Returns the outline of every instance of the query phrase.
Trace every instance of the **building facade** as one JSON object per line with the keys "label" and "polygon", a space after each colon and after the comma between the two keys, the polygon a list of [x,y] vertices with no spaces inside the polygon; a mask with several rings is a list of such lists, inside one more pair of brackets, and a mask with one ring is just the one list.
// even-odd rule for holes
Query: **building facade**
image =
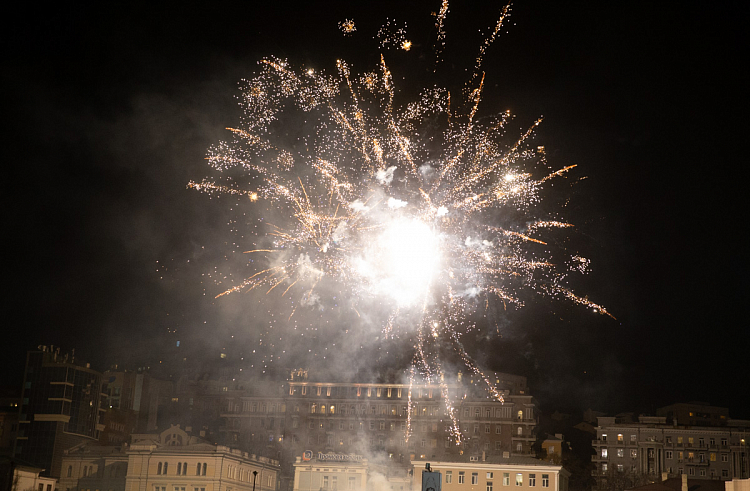
{"label": "building facade", "polygon": [[567,491],[570,473],[561,466],[528,457],[498,457],[494,456],[483,460],[474,461],[470,458],[459,461],[435,461],[417,460],[412,462],[413,470],[412,491],[422,491],[422,471],[429,462],[433,472],[440,472],[442,476],[442,491],[498,491],[502,489],[537,488],[544,490]]}
{"label": "building facade", "polygon": [[[442,459],[464,455],[478,456],[497,455],[530,456],[535,439],[534,430],[537,422],[536,405],[526,386],[526,378],[505,374],[495,374],[492,378],[505,401],[493,400],[474,378],[460,376],[453,384],[341,383],[308,381],[307,372],[300,370],[294,372],[289,380],[269,391],[254,391],[224,386],[219,394],[222,423],[220,430],[222,442],[279,459],[282,463],[283,489],[291,489],[295,459],[307,450],[314,452],[386,456],[392,464],[407,467],[413,459]],[[445,389],[451,401],[459,401],[452,407],[462,436],[458,442],[451,432],[452,420],[447,416],[443,394]]]}
{"label": "building facade", "polygon": [[18,427],[13,452],[14,457],[44,469],[43,475],[60,478],[61,462],[64,450],[82,442],[98,440],[102,428],[101,419],[103,394],[101,393],[102,381],[100,373],[85,365],[76,364],[74,356],[63,355],[52,347],[40,346],[37,350],[28,352],[25,370],[21,403],[19,409]]}
{"label": "building facade", "polygon": [[116,446],[101,446],[97,444],[85,444],[69,450],[63,460],[63,475],[58,482],[60,491],[237,491],[276,491],[279,483],[279,466],[277,461],[263,457],[259,457],[220,445],[213,445],[193,436],[178,426],[173,426],[159,434],[147,435],[134,435],[131,445]]}
{"label": "building facade", "polygon": [[726,426],[685,426],[674,423],[668,425],[665,417],[651,417],[641,416],[638,423],[622,423],[613,417],[598,417],[597,438],[592,443],[595,454],[592,459],[596,467],[594,474],[599,489],[607,489],[607,482],[613,473],[632,473],[657,477],[665,473],[669,478],[685,474],[691,479],[710,479],[729,480],[735,478],[741,479],[749,477],[750,469],[747,443],[750,436],[750,421],[727,420]]}

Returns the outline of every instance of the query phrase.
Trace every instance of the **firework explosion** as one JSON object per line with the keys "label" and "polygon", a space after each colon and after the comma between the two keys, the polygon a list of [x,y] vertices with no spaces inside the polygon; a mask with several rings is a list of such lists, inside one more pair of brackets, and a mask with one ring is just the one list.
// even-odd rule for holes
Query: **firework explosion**
{"label": "firework explosion", "polygon": [[[208,161],[213,169],[235,176],[189,183],[200,191],[246,195],[250,201],[262,200],[273,205],[283,218],[258,234],[257,246],[246,251],[260,267],[249,276],[216,296],[258,289],[292,298],[289,317],[322,299],[318,294],[323,285],[336,285],[340,297],[357,315],[364,308],[387,312],[382,328],[385,336],[406,339],[415,346],[411,374],[442,385],[447,414],[453,422],[451,432],[458,444],[462,440],[445,383],[441,352],[450,349],[485,382],[490,397],[501,401],[502,395],[474,363],[461,344],[461,334],[471,327],[469,315],[491,302],[521,306],[525,291],[563,298],[610,316],[603,308],[563,286],[568,274],[587,271],[588,260],[575,254],[561,264],[552,262],[544,235],[546,229],[566,229],[574,225],[550,216],[511,224],[508,220],[539,202],[546,183],[563,178],[574,166],[550,169],[543,149],[530,143],[541,118],[515,138],[507,139],[510,112],[477,118],[485,79],[479,70],[483,57],[510,13],[506,5],[490,35],[480,47],[471,81],[457,93],[441,88],[425,88],[413,102],[397,102],[394,77],[384,55],[372,71],[356,75],[344,60],[337,60],[334,74],[294,66],[279,58],[262,59],[256,76],[244,83],[241,99],[244,115],[238,128],[229,128],[232,138],[209,149]],[[391,33],[389,22],[378,34],[382,46],[405,47],[405,28]],[[444,20],[449,8],[445,0],[437,16],[437,53],[445,44]],[[354,22],[348,19],[338,25],[347,36],[356,31]]]}

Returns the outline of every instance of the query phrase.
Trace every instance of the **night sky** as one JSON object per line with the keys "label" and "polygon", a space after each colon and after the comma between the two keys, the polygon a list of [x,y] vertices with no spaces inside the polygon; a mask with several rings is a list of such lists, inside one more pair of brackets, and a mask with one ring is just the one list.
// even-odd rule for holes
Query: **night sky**
{"label": "night sky", "polygon": [[[2,385],[20,385],[26,350],[43,343],[61,346],[102,370],[114,362],[128,368],[154,364],[178,339],[195,360],[229,346],[251,358],[260,333],[282,316],[271,317],[272,305],[249,296],[213,301],[217,289],[201,275],[221,265],[233,239],[226,226],[234,200],[214,198],[186,189],[187,182],[207,176],[206,149],[226,136],[225,126],[236,126],[240,113],[236,101],[238,82],[253,75],[260,57],[276,55],[293,63],[334,71],[336,58],[346,59],[358,70],[369,70],[380,58],[375,34],[387,18],[407,23],[415,47],[407,56],[432,56],[434,2],[370,2],[378,7],[349,2],[212,3],[201,8],[175,2],[137,7],[111,4],[14,7],[3,15],[2,68],[5,190],[3,194],[6,280]],[[750,418],[744,399],[750,385],[746,310],[745,188],[747,77],[741,75],[746,44],[738,10],[728,4],[637,2],[519,2],[514,5],[510,21],[485,57],[486,87],[481,109],[489,114],[511,109],[520,128],[545,115],[536,142],[544,146],[554,167],[578,163],[577,177],[588,177],[571,191],[570,219],[575,224],[574,245],[591,260],[592,272],[575,281],[576,292],[606,306],[617,320],[545,298],[536,298],[520,311],[498,312],[491,330],[473,333],[466,342],[483,346],[475,354],[485,367],[526,375],[543,409],[568,408],[647,412],[671,403],[698,400],[729,407],[732,418]],[[408,80],[459,87],[466,80],[481,39],[497,20],[501,2],[452,2],[446,25],[445,67],[437,79],[403,54],[393,55]],[[346,39],[336,25],[349,17],[359,30]],[[321,357],[304,363],[326,365],[336,358],[320,344]],[[344,316],[332,316],[324,329],[341,330]],[[326,317],[310,314],[308,325],[324,326]],[[283,359],[280,366],[295,366],[300,360]]]}

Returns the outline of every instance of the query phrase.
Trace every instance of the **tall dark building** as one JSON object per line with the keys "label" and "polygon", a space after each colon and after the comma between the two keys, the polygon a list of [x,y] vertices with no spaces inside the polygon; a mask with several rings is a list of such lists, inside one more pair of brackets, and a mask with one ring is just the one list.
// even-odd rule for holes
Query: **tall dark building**
{"label": "tall dark building", "polygon": [[73,356],[61,355],[59,349],[40,345],[37,350],[28,351],[19,414],[19,425],[13,452],[16,458],[45,469],[43,474],[52,477],[60,477],[61,462],[64,450],[85,441],[96,441],[103,427],[100,423],[102,392],[102,375],[86,365],[76,364]]}

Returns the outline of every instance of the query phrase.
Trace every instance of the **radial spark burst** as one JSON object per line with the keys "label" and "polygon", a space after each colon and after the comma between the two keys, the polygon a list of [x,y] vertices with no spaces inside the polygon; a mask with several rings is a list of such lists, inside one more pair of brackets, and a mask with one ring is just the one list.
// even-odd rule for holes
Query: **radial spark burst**
{"label": "radial spark burst", "polygon": [[[472,313],[492,302],[521,306],[529,292],[565,299],[610,316],[604,308],[564,287],[566,276],[574,272],[585,272],[589,260],[577,255],[555,264],[545,240],[546,230],[574,227],[554,214],[513,223],[513,218],[540,202],[544,188],[554,179],[564,179],[574,165],[550,168],[543,149],[531,143],[541,117],[514,138],[507,139],[510,112],[478,116],[485,80],[478,68],[510,11],[506,5],[476,58],[476,70],[467,85],[455,92],[435,87],[423,89],[413,101],[398,100],[393,74],[383,54],[372,71],[354,75],[344,60],[337,60],[335,73],[294,66],[284,59],[267,58],[260,61],[256,76],[244,83],[241,99],[244,116],[238,128],[229,128],[230,139],[209,149],[208,162],[217,171],[239,170],[243,179],[209,179],[189,184],[200,191],[229,193],[272,204],[284,219],[264,229],[255,240],[259,246],[246,250],[261,267],[216,297],[251,289],[295,298],[288,316],[301,315],[314,297],[326,302],[324,285],[337,284],[351,310],[374,309],[384,312],[384,335],[406,339],[414,345],[414,363],[410,374],[444,386],[445,411],[453,423],[451,433],[458,443],[461,439],[453,405],[444,382],[441,353],[448,345],[485,384],[490,397],[501,401],[502,394],[474,363],[460,341]],[[447,2],[443,2],[437,20],[437,47],[442,50]]]}

